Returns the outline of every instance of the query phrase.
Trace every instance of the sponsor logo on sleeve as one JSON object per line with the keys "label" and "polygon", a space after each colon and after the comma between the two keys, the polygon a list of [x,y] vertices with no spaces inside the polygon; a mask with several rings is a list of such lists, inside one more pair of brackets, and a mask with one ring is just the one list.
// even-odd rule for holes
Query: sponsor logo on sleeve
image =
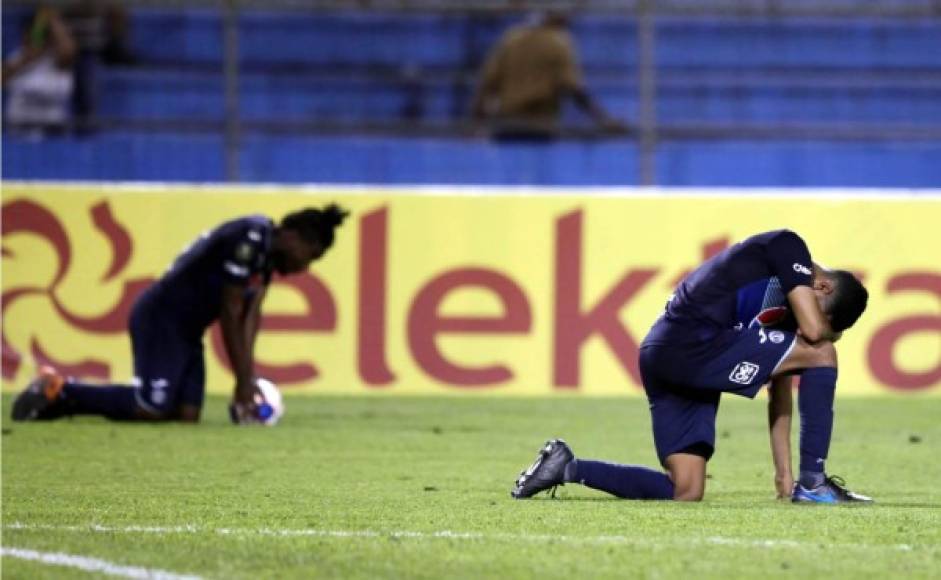
{"label": "sponsor logo on sleeve", "polygon": [[812,271],[805,266],[799,263],[794,263],[793,266],[794,271],[803,274],[807,275],[811,275]]}
{"label": "sponsor logo on sleeve", "polygon": [[735,366],[729,377],[729,380],[738,384],[747,385],[751,383],[757,375],[760,368],[759,365],[750,362],[742,361]]}

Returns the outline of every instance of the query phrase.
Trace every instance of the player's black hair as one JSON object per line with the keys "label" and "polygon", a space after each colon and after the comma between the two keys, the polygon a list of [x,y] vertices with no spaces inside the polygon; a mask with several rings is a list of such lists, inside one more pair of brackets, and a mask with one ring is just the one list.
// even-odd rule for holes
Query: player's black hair
{"label": "player's black hair", "polygon": [[322,209],[312,208],[307,208],[288,214],[281,220],[280,227],[296,231],[303,238],[311,243],[321,245],[325,251],[333,244],[335,228],[339,226],[350,213],[336,204],[332,203]]}
{"label": "player's black hair", "polygon": [[840,333],[854,324],[866,309],[868,298],[868,292],[861,282],[850,272],[843,270],[835,270],[828,273],[829,277],[834,281],[834,293],[829,314],[832,329]]}

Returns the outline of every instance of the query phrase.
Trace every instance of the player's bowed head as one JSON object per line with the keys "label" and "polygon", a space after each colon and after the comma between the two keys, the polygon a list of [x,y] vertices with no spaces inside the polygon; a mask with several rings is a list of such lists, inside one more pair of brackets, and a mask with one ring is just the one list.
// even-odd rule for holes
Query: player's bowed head
{"label": "player's bowed head", "polygon": [[307,208],[293,212],[285,216],[275,230],[272,244],[271,257],[274,268],[280,275],[294,274],[306,270],[312,262],[320,258],[333,244],[335,230],[350,213],[335,204],[330,204],[323,209]]}
{"label": "player's bowed head", "polygon": [[[799,327],[799,334],[812,345],[822,341],[835,341],[839,339],[842,332],[853,325],[862,314],[866,307],[868,299],[868,293],[860,281],[850,272],[843,270],[832,270],[814,263],[812,286],[799,285],[789,292],[788,298]],[[795,263],[795,268],[801,265]]]}
{"label": "player's bowed head", "polygon": [[815,263],[813,287],[822,311],[826,314],[832,328],[835,332],[840,333],[854,325],[865,310],[868,302],[868,292],[859,279],[852,273],[845,270],[829,269]]}

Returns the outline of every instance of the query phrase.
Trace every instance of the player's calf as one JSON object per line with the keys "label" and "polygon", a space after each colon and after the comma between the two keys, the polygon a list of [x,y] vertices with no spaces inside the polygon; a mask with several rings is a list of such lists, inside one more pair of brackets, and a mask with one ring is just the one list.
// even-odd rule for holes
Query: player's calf
{"label": "player's calf", "polygon": [[690,453],[675,453],[668,456],[665,461],[665,465],[670,474],[674,487],[673,499],[677,501],[693,501],[697,502],[703,499],[705,488],[706,460],[704,457]]}

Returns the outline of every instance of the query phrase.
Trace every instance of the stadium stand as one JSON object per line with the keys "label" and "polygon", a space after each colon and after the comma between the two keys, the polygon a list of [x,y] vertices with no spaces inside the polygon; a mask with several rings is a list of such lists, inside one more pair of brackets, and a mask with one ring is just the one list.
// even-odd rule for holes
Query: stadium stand
{"label": "stadium stand", "polygon": [[[250,11],[240,15],[240,180],[396,183],[501,183],[630,185],[638,182],[635,139],[576,138],[549,145],[500,146],[466,134],[466,116],[476,70],[488,47],[519,15],[446,13]],[[941,19],[658,17],[656,28],[657,121],[664,130],[657,149],[656,182],[663,185],[854,185],[922,187],[941,185],[941,140],[924,136],[927,127],[941,132]],[[4,134],[4,178],[225,180],[222,129],[225,118],[222,17],[215,9],[131,9],[134,66],[107,67],[100,72],[99,117],[106,129],[84,137],[34,141]],[[605,108],[628,122],[637,122],[637,21],[623,15],[585,14],[574,18],[574,31],[589,82]],[[19,42],[20,6],[3,10],[3,53]],[[587,122],[572,109],[564,117],[575,128]],[[861,140],[855,134],[865,127],[877,128]],[[820,128],[839,129],[833,134],[821,134]]]}

